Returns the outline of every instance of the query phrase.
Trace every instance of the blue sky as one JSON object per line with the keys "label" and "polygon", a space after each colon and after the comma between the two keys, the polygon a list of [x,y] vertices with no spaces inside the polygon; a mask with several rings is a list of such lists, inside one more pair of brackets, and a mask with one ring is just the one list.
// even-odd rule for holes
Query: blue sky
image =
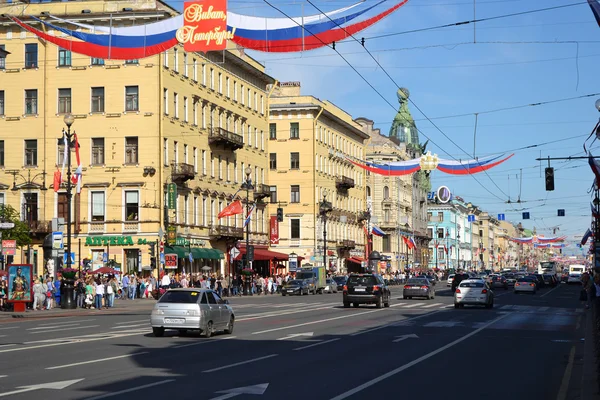
{"label": "blue sky", "polygon": [[[459,146],[454,145],[415,109],[411,108],[424,142],[426,135],[433,142],[428,148],[443,158],[472,158],[475,114],[481,112],[478,116],[476,156],[499,153],[546,142],[560,141],[524,150],[516,150],[513,158],[485,174],[465,177],[446,175],[438,171],[433,174],[433,187],[447,185],[454,193],[494,214],[505,213],[508,218],[549,237],[556,226],[560,235],[581,235],[590,226],[589,191],[593,177],[585,160],[565,162],[553,161],[556,191],[544,191],[543,169],[548,163],[535,161],[536,157],[582,156],[585,136],[592,130],[600,115],[594,106],[597,96],[489,113],[485,111],[600,93],[600,85],[593,67],[600,57],[600,30],[587,3],[580,0],[476,0],[477,18],[489,17],[567,4],[580,4],[570,7],[477,23],[474,34],[473,24],[369,40],[370,36],[430,27],[473,19],[473,0],[410,0],[406,5],[377,25],[357,35],[366,38],[366,46],[399,85],[409,88],[413,100],[429,118],[464,114],[468,116],[432,120]],[[301,53],[275,54],[248,52],[266,65],[267,72],[281,81],[302,81],[302,93],[330,100],[356,117],[362,116],[372,119],[383,132],[388,132],[396,110],[385,102],[330,48]],[[357,43],[339,43],[336,48],[396,107],[396,86]],[[279,16],[277,12],[261,1],[229,1],[229,9],[250,15]],[[290,15],[315,14],[319,12],[306,2],[278,0],[273,3]],[[313,2],[325,12],[353,3],[341,0],[325,1]],[[521,211],[530,211],[532,220],[521,220]],[[558,208],[566,209],[566,217],[556,217]],[[520,197],[522,204],[506,204],[509,197],[514,203]],[[600,142],[592,146],[600,156]]]}

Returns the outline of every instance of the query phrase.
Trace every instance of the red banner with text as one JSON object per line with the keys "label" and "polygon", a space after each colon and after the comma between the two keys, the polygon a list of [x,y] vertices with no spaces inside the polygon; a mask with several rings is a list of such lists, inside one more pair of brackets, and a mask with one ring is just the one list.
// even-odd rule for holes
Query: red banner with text
{"label": "red banner with text", "polygon": [[279,244],[279,223],[277,219],[277,216],[271,216],[270,219],[270,243],[273,244]]}
{"label": "red banner with text", "polygon": [[177,30],[176,36],[178,41],[184,44],[184,51],[202,51],[202,52],[226,49],[227,41],[233,39],[235,31],[235,27],[232,31],[227,31],[227,0],[206,0],[199,2],[185,2],[183,14],[184,20],[184,25]]}

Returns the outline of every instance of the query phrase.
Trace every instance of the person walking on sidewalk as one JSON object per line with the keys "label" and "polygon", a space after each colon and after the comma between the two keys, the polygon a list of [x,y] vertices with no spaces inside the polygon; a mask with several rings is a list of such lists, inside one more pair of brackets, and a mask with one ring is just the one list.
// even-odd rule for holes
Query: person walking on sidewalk
{"label": "person walking on sidewalk", "polygon": [[123,289],[122,294],[122,298],[124,299],[128,299],[129,297],[129,287],[130,283],[129,276],[127,275],[125,275],[122,280]]}
{"label": "person walking on sidewalk", "polygon": [[44,303],[46,296],[46,291],[48,290],[44,290],[44,285],[40,282],[39,278],[36,278],[34,282],[33,288],[33,294],[34,298],[33,305],[33,310],[36,310],[43,309]]}
{"label": "person walking on sidewalk", "polygon": [[82,278],[79,278],[75,286],[76,298],[76,303],[78,308],[84,308],[85,306],[85,301],[86,289],[85,284]]}
{"label": "person walking on sidewalk", "polygon": [[102,300],[105,292],[104,290],[104,286],[99,277],[95,283],[95,294],[96,292],[95,299],[95,305],[94,305],[97,310],[101,310],[102,308]]}

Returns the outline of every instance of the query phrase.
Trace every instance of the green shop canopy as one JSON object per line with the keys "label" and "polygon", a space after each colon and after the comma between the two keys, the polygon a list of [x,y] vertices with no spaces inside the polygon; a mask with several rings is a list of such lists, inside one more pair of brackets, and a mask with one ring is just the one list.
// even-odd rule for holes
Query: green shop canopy
{"label": "green shop canopy", "polygon": [[217,249],[198,248],[194,247],[195,248],[191,248],[191,251],[194,259],[210,259],[219,260],[224,258],[224,253],[221,251]]}
{"label": "green shop canopy", "polygon": [[165,254],[175,254],[180,258],[186,258],[187,256],[187,250],[185,247],[179,246],[165,246]]}

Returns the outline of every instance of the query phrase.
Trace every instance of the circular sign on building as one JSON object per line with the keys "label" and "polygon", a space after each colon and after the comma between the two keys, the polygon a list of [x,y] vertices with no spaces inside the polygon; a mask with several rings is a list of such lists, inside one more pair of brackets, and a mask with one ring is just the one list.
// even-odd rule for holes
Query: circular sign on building
{"label": "circular sign on building", "polygon": [[445,186],[440,186],[437,191],[437,198],[440,203],[447,203],[451,200],[452,196],[450,190]]}

